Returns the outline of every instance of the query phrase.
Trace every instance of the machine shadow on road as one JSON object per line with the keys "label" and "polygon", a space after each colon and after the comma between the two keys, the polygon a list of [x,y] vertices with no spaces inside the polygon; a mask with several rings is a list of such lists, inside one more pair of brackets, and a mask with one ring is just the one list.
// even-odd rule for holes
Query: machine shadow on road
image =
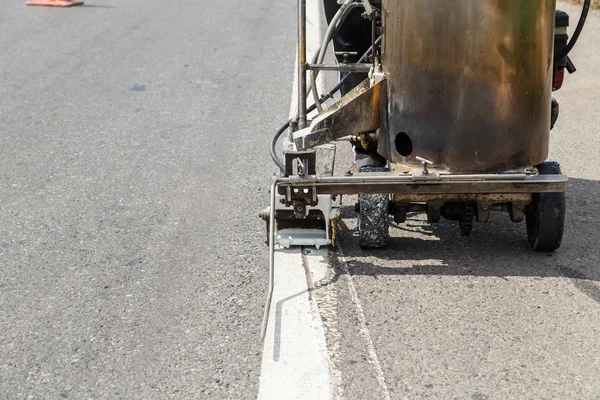
{"label": "machine shadow on road", "polygon": [[531,250],[527,241],[525,223],[511,223],[507,214],[500,213],[494,214],[488,223],[477,223],[470,237],[461,237],[457,223],[443,220],[437,224],[428,224],[423,216],[411,215],[405,224],[390,226],[391,239],[389,248],[382,250],[361,250],[355,233],[356,225],[356,214],[350,206],[344,210],[347,218],[340,223],[342,253],[337,248],[330,253],[335,271],[332,283],[343,273],[339,258],[341,254],[346,256],[349,274],[371,276],[376,279],[383,275],[423,275],[513,277],[517,276],[548,277],[564,277],[574,279],[576,286],[600,303],[600,287],[596,282],[600,282],[600,256],[596,248],[600,240],[600,233],[597,228],[600,219],[597,215],[600,204],[600,182],[580,179],[570,179],[567,195],[567,214],[562,247],[554,253],[538,253]]}

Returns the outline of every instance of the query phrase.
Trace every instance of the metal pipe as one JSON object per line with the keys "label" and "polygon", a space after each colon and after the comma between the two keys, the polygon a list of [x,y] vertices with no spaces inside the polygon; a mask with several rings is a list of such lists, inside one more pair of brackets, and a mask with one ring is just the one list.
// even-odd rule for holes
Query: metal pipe
{"label": "metal pipe", "polygon": [[298,80],[298,120],[299,130],[307,127],[307,95],[306,91],[307,83],[307,78],[306,74],[307,70],[307,59],[306,55],[307,49],[306,26],[306,0],[298,0]]}
{"label": "metal pipe", "polygon": [[261,330],[261,340],[264,342],[269,319],[272,299],[274,286],[274,267],[275,245],[275,205],[277,193],[277,188],[280,178],[274,177],[271,189],[269,225],[269,283],[266,302],[264,310],[263,319]]}
{"label": "metal pipe", "polygon": [[370,5],[368,1],[369,0],[364,0],[365,5],[365,9],[367,9],[366,3],[367,4],[371,7],[371,11],[370,15],[372,26],[372,44],[371,46],[373,50],[372,55],[372,67],[375,72],[377,65],[377,59],[376,55],[377,53],[376,49],[377,29],[377,15]]}
{"label": "metal pipe", "polygon": [[344,194],[433,194],[518,193],[565,192],[568,179],[565,175],[534,175],[528,176],[524,174],[475,175],[468,176],[448,175],[444,179],[434,176],[426,180],[410,176],[379,175],[361,174],[363,176],[341,177],[324,177],[312,179],[288,178],[283,178],[279,180],[278,190],[280,194],[289,196],[290,190],[301,190],[315,187],[317,194],[329,194],[333,195]]}
{"label": "metal pipe", "polygon": [[[356,3],[356,0],[345,0],[329,24],[324,38],[315,59],[313,59],[313,64],[322,64],[324,60],[328,45],[342,25],[352,9],[356,7],[360,7],[362,5]],[[316,81],[319,71],[312,70],[310,76],[310,91],[312,91],[315,105],[319,113],[323,113],[322,103],[319,97],[318,89],[316,83]]]}
{"label": "metal pipe", "polygon": [[306,69],[310,70],[333,71],[344,72],[369,72],[372,66],[371,64],[361,63],[354,64],[308,64]]}
{"label": "metal pipe", "polygon": [[279,182],[284,184],[303,185],[338,184],[375,183],[406,183],[410,182],[425,183],[429,182],[433,184],[444,182],[487,181],[522,181],[527,180],[544,181],[562,181],[562,175],[543,175],[513,174],[481,174],[459,175],[440,175],[436,178],[432,177],[413,175],[394,175],[387,173],[361,173],[351,176],[337,176],[329,177],[325,176],[312,179],[300,179],[292,177],[288,178],[280,178]]}

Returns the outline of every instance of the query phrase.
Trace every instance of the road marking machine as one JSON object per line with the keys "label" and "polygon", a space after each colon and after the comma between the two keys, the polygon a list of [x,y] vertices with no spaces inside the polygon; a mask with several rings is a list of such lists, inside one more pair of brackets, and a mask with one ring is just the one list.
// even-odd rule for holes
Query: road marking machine
{"label": "road marking machine", "polygon": [[[443,218],[457,222],[462,235],[470,235],[474,222],[487,222],[492,211],[506,212],[513,223],[525,221],[527,236],[532,249],[538,251],[553,251],[559,248],[563,235],[567,179],[556,162],[547,162],[550,132],[558,115],[558,104],[551,95],[562,86],[565,70],[572,74],[576,69],[568,56],[583,29],[591,0],[585,0],[580,20],[571,38],[566,34],[570,16],[556,9],[555,0],[344,0],[331,20],[320,50],[307,62],[306,0],[298,0],[298,110],[296,116],[284,125],[273,139],[271,154],[281,172],[272,180],[270,208],[261,214],[267,222],[270,254],[269,289],[262,330],[265,336],[273,290],[275,246],[309,245],[322,246],[334,244],[341,211],[332,200],[338,195],[358,195],[358,234],[361,247],[378,248],[387,246],[390,216],[398,223],[404,223],[409,213],[425,213],[430,224]],[[365,146],[376,143],[378,153],[388,161],[386,168],[360,170],[341,176],[319,173],[324,144],[345,140],[357,141]],[[362,16],[371,23],[371,48],[355,63],[348,62],[347,53],[338,64],[323,64],[327,47],[351,11],[362,8]],[[316,78],[320,71],[335,71],[347,78],[351,73],[368,72],[368,78],[328,108],[324,106],[343,82],[325,94],[318,93]],[[285,132],[293,146],[280,157],[276,148],[277,141]],[[311,91],[314,105],[307,107],[307,99]],[[310,121],[308,115],[314,109],[319,113]]]}

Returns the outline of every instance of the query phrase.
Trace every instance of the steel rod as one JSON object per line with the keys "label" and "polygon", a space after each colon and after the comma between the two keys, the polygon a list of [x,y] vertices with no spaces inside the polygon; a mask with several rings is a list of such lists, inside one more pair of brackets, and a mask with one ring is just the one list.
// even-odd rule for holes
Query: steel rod
{"label": "steel rod", "polygon": [[338,177],[323,177],[312,179],[303,179],[295,177],[281,178],[278,187],[281,195],[285,195],[289,188],[290,193],[298,193],[293,190],[315,187],[317,194],[329,194],[333,195],[344,194],[409,194],[413,195],[426,194],[458,194],[497,193],[530,193],[553,192],[565,192],[568,179],[565,175],[538,175],[514,174],[508,175],[495,174],[491,175],[447,175],[437,179],[419,180],[409,176],[386,175]]}
{"label": "steel rod", "polygon": [[563,175],[538,175],[516,174],[494,174],[448,175],[441,175],[436,179],[425,176],[405,175],[397,175],[390,173],[359,173],[352,176],[331,176],[317,177],[310,179],[302,179],[294,177],[284,178],[280,178],[279,182],[283,184],[313,184],[317,185],[322,184],[330,184],[339,183],[343,184],[352,183],[374,183],[378,182],[387,183],[418,183],[429,182],[434,183],[465,181],[521,181],[525,180],[548,181],[562,181],[568,179]]}
{"label": "steel rod", "polygon": [[306,0],[298,0],[298,121],[299,129],[306,128],[307,124],[307,58],[306,17]]}
{"label": "steel rod", "polygon": [[375,72],[377,65],[377,56],[376,58],[377,52],[376,44],[377,34],[377,17],[376,13],[373,9],[368,0],[363,0],[364,5],[365,3],[365,8],[368,13],[370,9],[370,14],[372,26],[372,49],[373,49],[371,57],[372,67]]}
{"label": "steel rod", "polygon": [[373,65],[364,63],[358,64],[308,64],[307,67],[308,70],[336,71],[341,72],[369,72]]}
{"label": "steel rod", "polygon": [[269,224],[269,280],[267,296],[264,310],[263,319],[261,330],[261,340],[264,342],[269,319],[274,286],[274,274],[275,242],[275,205],[277,194],[277,188],[280,178],[274,177],[271,189]]}

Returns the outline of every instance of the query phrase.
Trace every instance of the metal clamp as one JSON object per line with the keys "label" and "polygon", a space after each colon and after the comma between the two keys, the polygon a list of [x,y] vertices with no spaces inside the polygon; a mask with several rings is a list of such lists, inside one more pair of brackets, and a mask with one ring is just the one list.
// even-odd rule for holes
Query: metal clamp
{"label": "metal clamp", "polygon": [[[294,175],[303,176],[312,175],[316,175],[316,153],[310,149],[306,151],[289,151],[285,153],[285,167],[284,176],[289,177]],[[294,171],[294,161],[297,161],[297,171]]]}
{"label": "metal clamp", "polygon": [[374,19],[376,15],[376,11],[372,5],[371,4],[369,0],[362,0],[362,1],[365,11],[362,15],[362,17],[366,19],[372,20]]}
{"label": "metal clamp", "polygon": [[352,51],[337,51],[334,53],[336,57],[341,56],[343,57],[343,60],[340,62],[343,64],[348,64],[349,62],[349,57],[352,56],[358,56],[358,52]]}

